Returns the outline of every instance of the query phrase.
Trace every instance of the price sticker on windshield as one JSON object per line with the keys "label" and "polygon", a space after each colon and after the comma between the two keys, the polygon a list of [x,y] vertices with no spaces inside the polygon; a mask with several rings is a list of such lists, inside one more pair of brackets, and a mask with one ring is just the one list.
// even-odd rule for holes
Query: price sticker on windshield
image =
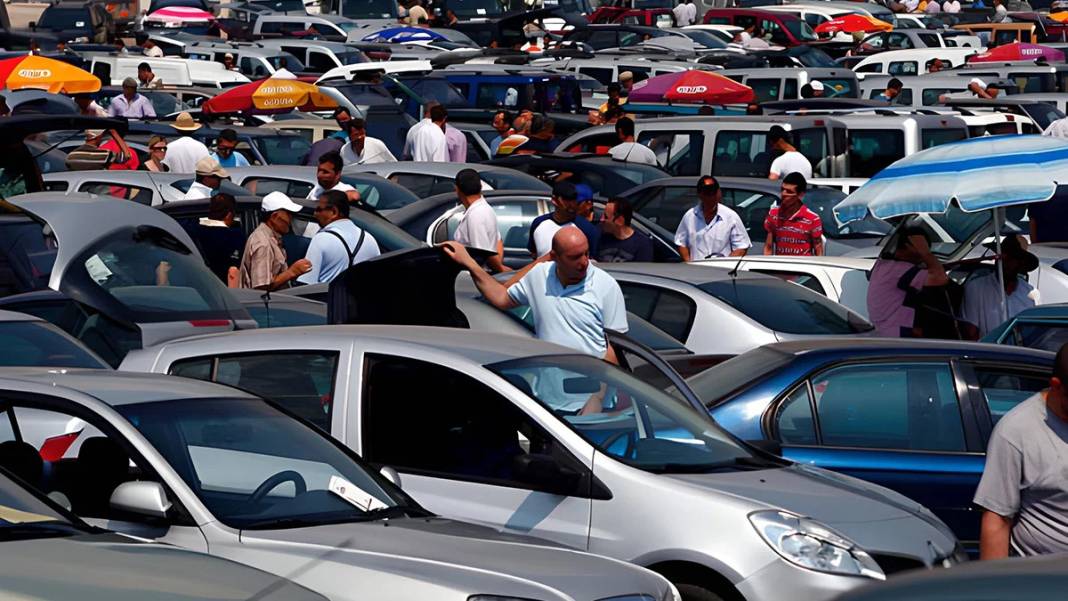
{"label": "price sticker on windshield", "polygon": [[355,506],[365,512],[388,508],[389,506],[352,483],[338,476],[331,476],[328,486],[328,490],[339,496]]}

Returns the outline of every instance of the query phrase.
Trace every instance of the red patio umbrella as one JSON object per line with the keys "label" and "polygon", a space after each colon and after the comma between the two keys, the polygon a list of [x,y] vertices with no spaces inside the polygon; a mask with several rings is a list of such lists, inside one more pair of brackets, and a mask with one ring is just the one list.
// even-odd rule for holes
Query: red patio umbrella
{"label": "red patio umbrella", "polygon": [[242,112],[260,114],[287,112],[292,110],[309,111],[337,108],[337,102],[322,93],[316,85],[296,79],[274,77],[245,84],[232,88],[203,103],[201,110],[205,113],[229,113]]}
{"label": "red patio umbrella", "polygon": [[711,72],[698,70],[689,70],[661,75],[644,80],[635,84],[628,97],[629,103],[654,103],[669,102],[707,104],[721,104],[746,103],[754,100],[754,94],[751,88],[726,77]]}
{"label": "red patio umbrella", "polygon": [[1065,62],[1065,54],[1061,51],[1048,46],[1017,42],[994,47],[986,52],[967,57],[968,62],[989,62],[1022,61],[1032,61],[1039,58],[1043,58],[1049,62]]}

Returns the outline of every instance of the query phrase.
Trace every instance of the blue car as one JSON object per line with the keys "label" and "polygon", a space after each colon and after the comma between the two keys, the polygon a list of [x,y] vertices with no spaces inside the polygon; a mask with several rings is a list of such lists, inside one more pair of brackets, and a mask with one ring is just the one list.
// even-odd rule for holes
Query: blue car
{"label": "blue car", "polygon": [[1068,342],[1068,304],[1061,303],[1037,306],[1020,312],[987,334],[982,341],[997,344],[1040,349],[1055,352]]}
{"label": "blue car", "polygon": [[858,338],[813,340],[770,344],[737,356],[687,380],[718,423],[739,437],[771,450],[781,445],[781,453],[787,459],[837,471],[893,489],[928,507],[942,519],[972,554],[978,549],[980,510],[971,502],[984,466],[986,444],[995,422],[1016,404],[1047,387],[1055,354],[1031,349],[953,341],[920,341],[903,339]]}

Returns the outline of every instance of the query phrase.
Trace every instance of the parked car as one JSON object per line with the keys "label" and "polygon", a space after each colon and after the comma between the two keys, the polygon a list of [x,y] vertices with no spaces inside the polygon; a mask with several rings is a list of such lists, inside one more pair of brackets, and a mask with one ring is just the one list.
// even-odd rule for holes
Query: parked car
{"label": "parked car", "polygon": [[800,98],[800,89],[814,81],[820,81],[825,87],[825,97],[842,98],[858,98],[859,83],[856,74],[848,69],[823,67],[817,68],[800,68],[790,67],[747,69],[727,69],[720,73],[752,88],[758,102],[796,99]]}
{"label": "parked car", "polygon": [[934,31],[923,29],[902,29],[886,32],[879,32],[868,35],[859,42],[853,50],[854,55],[863,55],[874,54],[885,51],[921,48],[942,48],[949,47],[953,48],[966,47],[980,50],[986,46],[977,36],[963,32],[951,30]]}
{"label": "parked car", "polygon": [[990,332],[983,338],[984,342],[1057,352],[1068,340],[1068,305],[1062,303],[1037,306],[1023,310]]}
{"label": "parked car", "polygon": [[[325,601],[324,597],[276,575],[245,566],[233,561],[119,535],[88,525],[33,489],[26,469],[14,470],[12,464],[36,466],[39,481],[42,461],[36,449],[21,440],[16,429],[14,439],[3,442],[4,451],[0,456],[0,512],[4,517],[0,525],[0,548],[5,559],[0,564],[0,596],[13,599],[30,598],[41,601],[67,601],[74,598],[90,601],[133,601],[157,597],[163,592],[190,601],[215,601],[225,598],[255,598],[267,601]],[[5,408],[6,418],[13,419],[12,410]],[[36,409],[23,409],[29,414]]]}
{"label": "parked car", "polygon": [[308,35],[314,35],[328,41],[344,43],[347,39],[350,31],[367,27],[367,24],[362,24],[349,18],[335,14],[323,13],[315,15],[305,14],[288,15],[270,13],[259,16],[253,26],[252,35],[253,39],[298,38]]}
{"label": "parked car", "polygon": [[916,76],[928,74],[928,62],[937,58],[942,62],[944,69],[950,69],[962,66],[968,57],[978,53],[981,49],[968,47],[940,47],[893,50],[886,50],[866,56],[852,67],[858,78],[864,78],[868,73],[885,74],[896,77],[905,76]]}
{"label": "parked car", "polygon": [[[120,171],[106,170],[90,170],[86,171],[61,171],[49,173],[44,176],[45,188],[50,191],[61,192],[68,194],[86,193],[131,200],[139,204],[150,206],[159,206],[169,202],[182,200],[194,181],[194,174],[124,170]],[[234,195],[247,195],[248,191],[224,179],[218,191]],[[74,142],[73,147],[79,146],[81,142]]]}
{"label": "parked car", "polygon": [[48,5],[37,20],[29,23],[30,30],[36,31],[40,30],[56,36],[57,41],[69,43],[96,43],[105,44],[109,42],[115,33],[114,21],[103,3],[95,2],[84,2],[79,0],[59,1]]}
{"label": "parked car", "polygon": [[[245,188],[246,193],[261,197],[275,191],[281,191],[292,198],[306,199],[312,190],[317,184],[316,167],[287,166],[249,167],[228,169],[232,183]],[[361,204],[385,215],[420,199],[405,187],[372,173],[344,173],[341,178],[342,182],[356,188],[361,197]]]}
{"label": "parked car", "polygon": [[341,41],[317,40],[319,39],[304,40],[290,38],[266,39],[260,41],[261,46],[278,49],[296,56],[304,64],[306,73],[321,74],[341,66],[365,62],[369,60],[363,52],[350,48]]}
{"label": "parked car", "polygon": [[[124,369],[161,372],[208,379],[212,373],[239,373],[220,366],[242,364],[240,386],[285,394],[250,368],[255,363],[264,375],[284,370],[307,375],[313,368],[319,382],[334,382],[330,415],[323,415],[318,395],[304,395],[299,404],[330,432],[375,465],[395,467],[406,490],[444,514],[620,558],[659,571],[674,582],[686,601],[715,598],[774,599],[786,590],[819,601],[901,568],[956,561],[956,544],[946,527],[921,507],[885,490],[771,458],[736,441],[691,407],[599,359],[534,340],[452,329],[381,326],[333,326],[201,339],[201,344],[170,344],[130,359]],[[809,537],[822,527],[837,534],[810,540],[844,563],[830,573],[814,570],[765,528]],[[590,391],[604,385],[614,392],[605,413],[578,415],[569,406],[585,403]],[[437,450],[427,454],[409,444],[415,438]],[[635,510],[645,517],[635,528]],[[544,507],[532,516],[525,507]]]}
{"label": "parked car", "polygon": [[750,8],[724,8],[722,9],[711,9],[704,14],[703,23],[730,25],[745,27],[756,25],[768,42],[775,45],[791,47],[818,42],[818,38],[808,23],[797,15]]}
{"label": "parked car", "polygon": [[[520,536],[434,516],[343,445],[283,407],[237,389],[191,379],[89,370],[63,373],[3,371],[0,379],[7,420],[37,450],[47,445],[51,456],[42,490],[59,491],[71,499],[74,513],[90,523],[105,523],[124,533],[230,559],[286,578],[334,600],[377,599],[388,601],[422,598],[466,600],[498,596],[552,600],[630,598],[676,599],[678,594],[665,579],[647,570]],[[316,371],[299,374],[315,390],[315,375],[337,360],[327,358]],[[316,399],[313,414],[328,415],[330,403]],[[92,478],[74,476],[92,468]],[[72,421],[79,431],[67,431]]]}
{"label": "parked car", "polygon": [[108,368],[107,364],[81,343],[57,327],[36,316],[10,311],[0,310],[0,366],[9,367],[34,366],[60,368]]}
{"label": "parked car", "polygon": [[772,440],[782,445],[783,456],[799,462],[824,467],[889,487],[933,510],[972,552],[978,549],[980,511],[971,502],[983,470],[985,448],[995,422],[1020,402],[1048,386],[1054,354],[1047,352],[955,341],[893,339],[794,341],[768,345],[727,361],[689,379],[689,383],[719,424],[744,440]]}
{"label": "parked car", "polygon": [[624,48],[641,44],[647,35],[651,38],[682,35],[656,27],[628,24],[592,24],[585,27],[573,29],[563,35],[562,43],[569,45],[584,45],[593,50],[602,50],[612,48]]}
{"label": "parked car", "polygon": [[620,161],[611,157],[586,153],[572,153],[561,152],[552,154],[514,155],[489,160],[486,164],[512,169],[537,177],[543,181],[552,182],[562,173],[570,174],[568,179],[573,183],[586,185],[593,191],[596,198],[605,199],[618,195],[635,186],[669,177],[668,173],[657,167],[641,163]]}
{"label": "parked car", "polygon": [[535,177],[505,167],[472,163],[425,162],[399,161],[386,163],[347,165],[344,170],[344,174],[357,173],[373,173],[405,187],[418,197],[423,198],[444,193],[455,193],[455,176],[461,170],[470,168],[478,171],[485,190],[537,190],[550,191],[550,186]]}
{"label": "parked car", "polygon": [[[190,134],[210,147],[215,144],[221,131],[226,128],[234,129],[238,137],[238,143],[234,151],[244,155],[251,165],[300,165],[311,149],[311,144],[302,136],[292,133],[250,126],[238,126],[219,123],[203,127]],[[153,135],[174,136],[175,131],[168,122],[132,121],[129,126],[131,135],[126,139],[144,143]]]}
{"label": "parked car", "polygon": [[187,58],[222,63],[226,54],[232,54],[239,72],[245,76],[254,80],[270,77],[279,69],[284,67],[292,73],[304,72],[305,66],[298,58],[287,52],[260,46],[256,44],[218,41],[195,41],[185,45],[181,54]]}
{"label": "parked car", "polygon": [[[919,107],[933,106],[954,95],[967,92],[968,80],[943,72],[918,76],[897,76],[903,87],[898,95],[890,106]],[[861,98],[874,99],[884,91],[891,77],[886,75],[869,74],[860,82]]]}

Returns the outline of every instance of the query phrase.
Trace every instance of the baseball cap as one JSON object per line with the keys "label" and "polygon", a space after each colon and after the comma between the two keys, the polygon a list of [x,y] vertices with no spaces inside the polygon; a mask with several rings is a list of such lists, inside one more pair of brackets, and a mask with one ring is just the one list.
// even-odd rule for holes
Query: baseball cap
{"label": "baseball cap", "polygon": [[973,78],[969,81],[969,85],[974,84],[976,84],[985,89],[987,85],[984,81],[978,78]]}
{"label": "baseball cap", "polygon": [[220,177],[221,178],[228,178],[229,176],[228,172],[223,168],[221,166],[217,160],[212,158],[210,157],[204,157],[197,161],[195,168],[196,175],[201,176],[207,176],[211,175]]}
{"label": "baseball cap", "polygon": [[552,194],[566,200],[577,200],[578,197],[575,185],[569,182],[558,182],[553,185]]}
{"label": "baseball cap", "polygon": [[577,198],[579,202],[584,202],[589,201],[593,199],[593,190],[589,185],[585,184],[576,184],[575,187]]}
{"label": "baseball cap", "polygon": [[825,87],[821,82],[817,80],[813,80],[810,84],[812,90],[817,91],[824,91]]}
{"label": "baseball cap", "polygon": [[279,210],[285,210],[294,213],[301,211],[301,206],[294,202],[285,194],[281,192],[276,191],[270,193],[264,197],[261,203],[261,211],[269,213]]}

